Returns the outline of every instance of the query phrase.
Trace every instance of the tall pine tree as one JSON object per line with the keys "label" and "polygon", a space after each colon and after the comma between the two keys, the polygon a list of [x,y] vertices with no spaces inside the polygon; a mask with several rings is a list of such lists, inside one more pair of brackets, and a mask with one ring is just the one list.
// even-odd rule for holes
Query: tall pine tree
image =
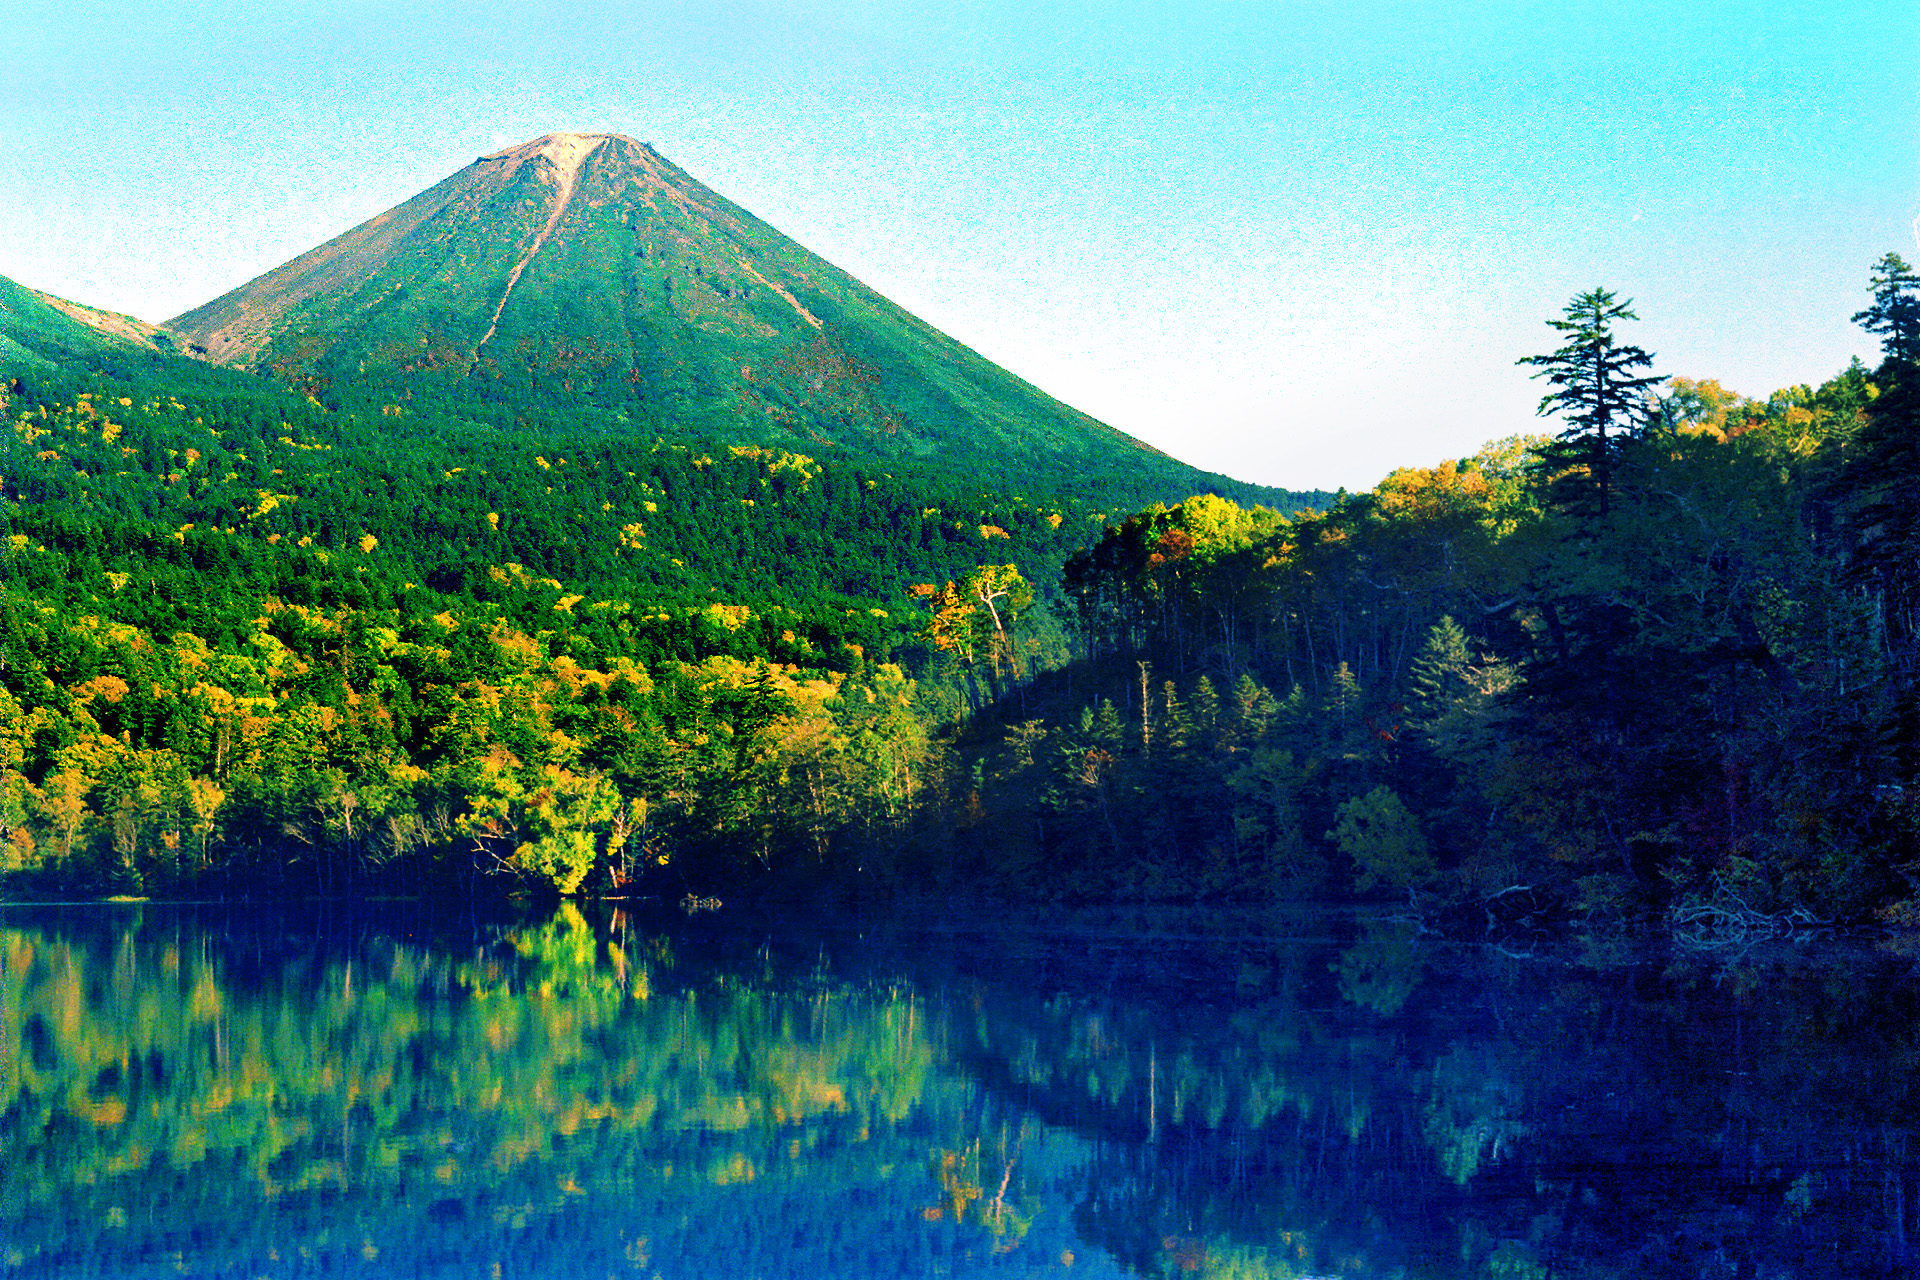
{"label": "tall pine tree", "polygon": [[1609,512],[1615,463],[1622,442],[1637,433],[1647,420],[1651,403],[1646,388],[1662,380],[1661,376],[1638,372],[1650,368],[1653,356],[1636,345],[1616,343],[1612,327],[1618,320],[1638,320],[1629,300],[1619,300],[1613,292],[1597,287],[1570,300],[1561,319],[1546,321],[1567,339],[1555,352],[1522,358],[1518,363],[1537,367],[1533,377],[1546,379],[1554,389],[1543,397],[1536,411],[1542,416],[1559,413],[1568,424],[1553,444],[1540,452],[1551,473],[1567,473],[1556,487],[1562,503],[1576,513],[1604,516]]}
{"label": "tall pine tree", "polygon": [[1850,571],[1879,605],[1884,642],[1896,681],[1904,775],[1920,777],[1920,278],[1898,254],[1888,253],[1876,265],[1869,284],[1874,304],[1854,316],[1854,321],[1882,339],[1883,359],[1874,376],[1880,394],[1867,406],[1865,422],[1840,473],[1840,505],[1846,517]]}

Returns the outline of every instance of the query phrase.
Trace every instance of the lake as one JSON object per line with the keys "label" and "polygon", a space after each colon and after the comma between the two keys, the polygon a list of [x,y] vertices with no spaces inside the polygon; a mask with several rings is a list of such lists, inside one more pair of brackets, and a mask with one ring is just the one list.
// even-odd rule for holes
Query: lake
{"label": "lake", "polygon": [[100,905],[0,910],[0,1276],[923,1277],[1798,1277],[1910,1275],[1920,1264],[1910,1223],[1920,1209],[1920,1021],[1913,954],[1869,939],[1692,951],[1597,941],[1520,954],[1424,941],[1396,922],[1343,913],[1018,916],[909,923],[567,907],[541,919],[486,921],[407,908]]}

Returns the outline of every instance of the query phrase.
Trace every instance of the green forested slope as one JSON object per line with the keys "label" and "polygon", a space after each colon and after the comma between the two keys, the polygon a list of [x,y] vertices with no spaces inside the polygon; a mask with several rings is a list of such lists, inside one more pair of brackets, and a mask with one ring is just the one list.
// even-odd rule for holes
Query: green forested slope
{"label": "green forested slope", "polygon": [[0,277],[0,369],[44,373],[69,365],[125,371],[148,369],[161,365],[176,346],[173,337],[157,327],[131,318],[80,306]]}
{"label": "green forested slope", "polygon": [[1883,361],[1753,402],[1707,381],[1581,383],[1582,359],[1645,354],[1615,341],[1626,306],[1599,289],[1570,303],[1561,349],[1535,362],[1608,408],[1561,404],[1562,437],[1516,437],[1307,511],[1247,508],[1211,493],[1127,514],[1036,482],[1012,494],[946,469],[649,435],[549,407],[500,421],[417,404],[339,405],[222,370],[23,365],[8,383],[0,451],[0,852],[20,884],[334,892],[463,884],[697,894],[716,884],[1144,901],[1366,895],[1408,900],[1430,921],[1475,931],[1661,912],[1675,929],[1724,940],[1820,921],[1915,919],[1920,643],[1911,586],[1920,279],[1889,255],[1859,319],[1884,342]]}
{"label": "green forested slope", "polygon": [[[824,872],[832,834],[848,850],[899,839],[929,768],[931,726],[964,705],[962,674],[920,635],[927,615],[910,588],[963,577],[982,564],[1019,564],[1041,584],[1114,513],[1070,496],[995,493],[931,467],[899,470],[736,444],[669,443],[558,414],[513,426],[392,406],[341,411],[253,376],[141,351],[119,365],[83,343],[5,370],[0,492],[0,857],[26,881],[163,892],[205,882],[281,892],[493,879],[501,885],[635,884],[645,864],[651,892],[717,883],[803,844]],[[1022,635],[1024,670],[1063,657],[1065,641],[1040,609]]]}

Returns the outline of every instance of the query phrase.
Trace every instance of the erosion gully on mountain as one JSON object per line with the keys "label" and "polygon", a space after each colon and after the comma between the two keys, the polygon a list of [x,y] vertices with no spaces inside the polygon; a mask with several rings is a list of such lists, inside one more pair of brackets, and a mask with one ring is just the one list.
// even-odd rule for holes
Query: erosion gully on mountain
{"label": "erosion gully on mountain", "polygon": [[510,273],[487,330],[475,348],[475,356],[467,374],[470,378],[479,365],[481,352],[494,335],[508,301],[523,272],[542,248],[557,227],[571,200],[580,168],[586,157],[606,141],[606,135],[557,134],[542,140],[539,156],[553,166],[557,183],[553,207],[546,223],[530,243]]}

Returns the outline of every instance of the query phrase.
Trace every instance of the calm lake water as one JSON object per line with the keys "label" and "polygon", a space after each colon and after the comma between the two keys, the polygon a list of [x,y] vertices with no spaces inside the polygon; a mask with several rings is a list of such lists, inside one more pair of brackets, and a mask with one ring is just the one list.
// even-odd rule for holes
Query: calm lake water
{"label": "calm lake water", "polygon": [[0,1276],[851,1277],[1809,1277],[1913,1274],[1920,1198],[1920,1003],[1912,955],[1840,942],[1700,954],[1596,946],[1527,956],[1423,943],[1391,923],[1337,916],[1123,918],[886,928],[763,919],[725,910],[689,920],[572,909],[519,925],[436,921],[421,914],[130,906],[0,909]]}

